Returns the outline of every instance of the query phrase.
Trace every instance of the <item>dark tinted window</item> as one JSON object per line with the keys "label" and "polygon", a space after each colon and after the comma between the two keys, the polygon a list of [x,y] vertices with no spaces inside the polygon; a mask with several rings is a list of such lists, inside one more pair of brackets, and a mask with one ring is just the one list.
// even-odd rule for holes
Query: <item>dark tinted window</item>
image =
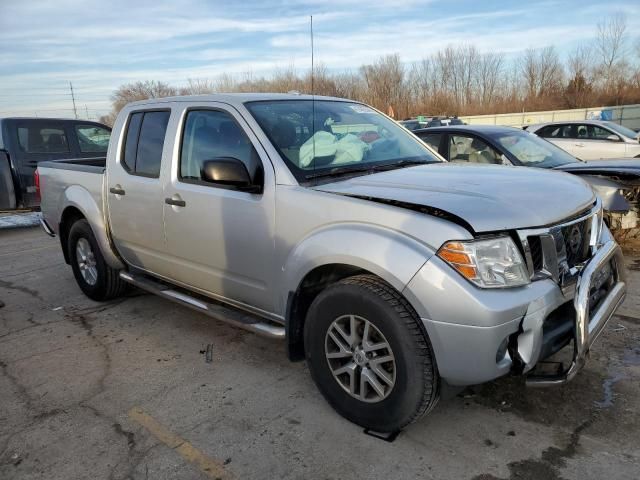
{"label": "dark tinted window", "polygon": [[434,150],[438,151],[442,135],[441,133],[433,133],[427,134],[423,133],[418,135],[423,141],[431,146]]}
{"label": "dark tinted window", "polygon": [[196,110],[188,112],[185,125],[180,160],[180,177],[185,180],[198,181],[202,178],[200,172],[204,161],[225,157],[230,157],[242,160],[253,180],[257,182],[261,169],[261,163],[253,146],[241,127],[236,123],[231,115],[223,111],[205,110]]}
{"label": "dark tinted window", "polygon": [[40,126],[18,127],[18,141],[21,151],[28,153],[54,153],[69,152],[69,148],[67,138],[63,127],[56,126],[38,125]]}
{"label": "dark tinted window", "polygon": [[571,138],[573,125],[551,125],[542,128],[536,132],[537,135],[544,138]]}
{"label": "dark tinted window", "polygon": [[143,113],[139,112],[131,115],[127,129],[125,141],[125,146],[121,162],[126,169],[133,172],[135,169],[135,162],[138,139]]}
{"label": "dark tinted window", "polygon": [[143,118],[139,136],[135,168],[135,173],[147,176],[158,177],[160,172],[161,159],[166,130],[170,114],[168,111],[154,111],[145,113]]}

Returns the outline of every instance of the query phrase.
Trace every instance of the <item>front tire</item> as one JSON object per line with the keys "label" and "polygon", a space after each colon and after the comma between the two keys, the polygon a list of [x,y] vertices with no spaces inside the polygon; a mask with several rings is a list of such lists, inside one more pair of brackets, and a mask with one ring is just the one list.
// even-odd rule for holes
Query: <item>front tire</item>
{"label": "front tire", "polygon": [[407,301],[392,286],[372,275],[359,275],[344,279],[329,287],[319,294],[310,307],[305,325],[305,350],[312,377],[321,392],[334,409],[352,422],[378,432],[396,432],[419,418],[434,407],[439,397],[439,377],[431,344],[418,316]]}
{"label": "front tire", "polygon": [[105,301],[122,295],[126,290],[128,284],[119,278],[119,271],[110,267],[105,260],[89,224],[86,219],[80,219],[73,224],[68,234],[68,255],[76,281],[83,292],[90,298],[97,301]]}

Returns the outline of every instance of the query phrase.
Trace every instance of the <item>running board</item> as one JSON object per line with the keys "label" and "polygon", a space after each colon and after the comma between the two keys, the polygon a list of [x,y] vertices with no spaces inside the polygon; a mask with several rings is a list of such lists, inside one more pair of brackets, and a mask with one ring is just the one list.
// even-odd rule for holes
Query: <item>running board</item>
{"label": "running board", "polygon": [[269,338],[285,339],[285,330],[284,326],[273,323],[259,317],[216,302],[201,295],[191,293],[185,289],[168,285],[149,276],[133,274],[123,271],[119,273],[121,279],[141,289],[185,306],[209,316],[215,319]]}

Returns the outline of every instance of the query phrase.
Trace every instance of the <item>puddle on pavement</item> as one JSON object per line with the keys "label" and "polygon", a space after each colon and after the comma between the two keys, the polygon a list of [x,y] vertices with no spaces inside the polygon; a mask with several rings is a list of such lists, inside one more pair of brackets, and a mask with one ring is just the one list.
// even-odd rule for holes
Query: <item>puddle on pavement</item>
{"label": "puddle on pavement", "polygon": [[613,388],[616,383],[630,377],[622,369],[629,366],[640,366],[640,348],[625,349],[622,359],[622,364],[614,369],[613,374],[603,381],[603,400],[594,402],[595,405],[599,408],[609,408],[613,406],[614,402],[614,395]]}

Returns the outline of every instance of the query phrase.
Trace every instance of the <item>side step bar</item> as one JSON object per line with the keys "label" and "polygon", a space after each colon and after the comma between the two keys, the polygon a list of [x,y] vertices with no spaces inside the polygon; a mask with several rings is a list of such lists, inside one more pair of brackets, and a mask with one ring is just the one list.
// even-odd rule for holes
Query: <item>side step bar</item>
{"label": "side step bar", "polygon": [[218,320],[269,338],[285,339],[285,327],[256,316],[222,304],[198,294],[194,294],[178,287],[171,286],[146,275],[138,275],[123,271],[119,273],[121,279],[137,287],[154,294],[193,309]]}

